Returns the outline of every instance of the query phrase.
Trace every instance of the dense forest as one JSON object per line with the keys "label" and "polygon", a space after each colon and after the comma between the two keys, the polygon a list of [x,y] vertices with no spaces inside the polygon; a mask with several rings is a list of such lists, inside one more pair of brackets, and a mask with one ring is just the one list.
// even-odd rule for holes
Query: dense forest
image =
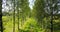
{"label": "dense forest", "polygon": [[[0,11],[1,13],[0,13],[0,16],[2,14],[2,22],[0,17],[0,23],[1,23],[1,25],[0,24],[1,28],[0,29],[2,32],[60,32],[60,0],[4,0],[2,2],[0,1],[0,3],[2,3],[2,11]],[[1,10],[1,5],[0,5],[0,10]],[[2,25],[2,26],[1,25]]]}

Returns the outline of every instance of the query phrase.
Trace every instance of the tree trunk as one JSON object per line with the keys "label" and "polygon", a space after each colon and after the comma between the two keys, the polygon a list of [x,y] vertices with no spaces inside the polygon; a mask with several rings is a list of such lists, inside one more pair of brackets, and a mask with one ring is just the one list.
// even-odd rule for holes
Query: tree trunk
{"label": "tree trunk", "polygon": [[2,21],[2,0],[0,0],[0,28],[1,32],[3,32],[3,28]]}

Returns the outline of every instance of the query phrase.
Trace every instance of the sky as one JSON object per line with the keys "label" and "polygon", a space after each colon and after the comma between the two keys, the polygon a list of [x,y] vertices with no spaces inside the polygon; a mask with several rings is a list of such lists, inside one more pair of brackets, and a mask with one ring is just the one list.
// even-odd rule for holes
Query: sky
{"label": "sky", "polygon": [[[11,7],[8,7],[6,5],[6,0],[3,0],[2,5],[2,9],[3,7],[2,11],[7,11],[8,13],[9,9],[9,8],[12,9]],[[34,1],[36,0],[29,0],[29,6],[32,10],[33,9]],[[59,11],[58,13],[60,13]],[[10,6],[11,6],[11,5],[10,4]]]}
{"label": "sky", "polygon": [[3,0],[2,5],[2,11],[4,11],[6,7],[6,0]]}
{"label": "sky", "polygon": [[33,9],[34,1],[36,0],[29,0],[30,3],[29,6],[32,10]]}
{"label": "sky", "polygon": [[[6,11],[10,8],[6,6],[6,0],[3,0],[2,5],[2,9],[3,7],[2,11]],[[34,1],[35,0],[29,0],[29,6],[32,10],[33,9]]]}

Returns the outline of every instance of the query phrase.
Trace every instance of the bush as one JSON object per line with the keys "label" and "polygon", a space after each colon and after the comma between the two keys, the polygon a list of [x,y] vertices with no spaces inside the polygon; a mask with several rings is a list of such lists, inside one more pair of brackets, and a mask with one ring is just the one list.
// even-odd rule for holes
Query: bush
{"label": "bush", "polygon": [[38,26],[40,25],[38,25],[36,20],[33,18],[28,18],[30,19],[26,19],[28,20],[24,22],[24,24],[20,30],[20,32],[22,31],[25,32],[32,32],[30,31],[37,32],[42,32],[44,30],[40,27]]}

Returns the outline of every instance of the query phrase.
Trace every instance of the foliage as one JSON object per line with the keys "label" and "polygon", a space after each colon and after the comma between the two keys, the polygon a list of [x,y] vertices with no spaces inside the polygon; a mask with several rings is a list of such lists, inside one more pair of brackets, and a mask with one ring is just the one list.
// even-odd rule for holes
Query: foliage
{"label": "foliage", "polygon": [[[44,0],[37,0],[35,1],[32,11],[30,9],[28,0],[15,0],[15,7],[17,8],[15,10],[13,9],[15,12],[12,11],[12,12],[9,12],[9,13],[5,12],[3,14],[5,14],[5,16],[3,15],[3,17],[2,16],[3,26],[4,26],[4,32],[13,32],[13,30],[12,30],[14,25],[13,25],[13,19],[15,24],[15,30],[17,32],[18,31],[18,26],[19,26],[19,32],[22,32],[23,31],[23,32],[50,32],[50,29],[51,28],[50,25],[51,23],[50,23],[51,18],[50,18],[51,16],[47,14],[44,12],[45,10],[44,10]],[[58,19],[57,20],[53,19],[53,25],[55,26],[53,27],[54,28],[54,32],[55,32],[55,30],[58,30],[59,31],[60,30],[59,27],[60,27],[59,20],[60,18],[58,17]],[[9,16],[9,13],[12,14]],[[14,16],[15,18],[12,18]],[[16,11],[17,13],[15,13]],[[13,13],[15,13],[15,15]],[[8,15],[6,15],[7,13]],[[13,5],[14,8],[14,5]],[[60,16],[60,15],[57,15]],[[14,4],[14,3],[13,4]],[[12,15],[13,14],[13,15]],[[18,23],[19,22],[19,23]]]}

